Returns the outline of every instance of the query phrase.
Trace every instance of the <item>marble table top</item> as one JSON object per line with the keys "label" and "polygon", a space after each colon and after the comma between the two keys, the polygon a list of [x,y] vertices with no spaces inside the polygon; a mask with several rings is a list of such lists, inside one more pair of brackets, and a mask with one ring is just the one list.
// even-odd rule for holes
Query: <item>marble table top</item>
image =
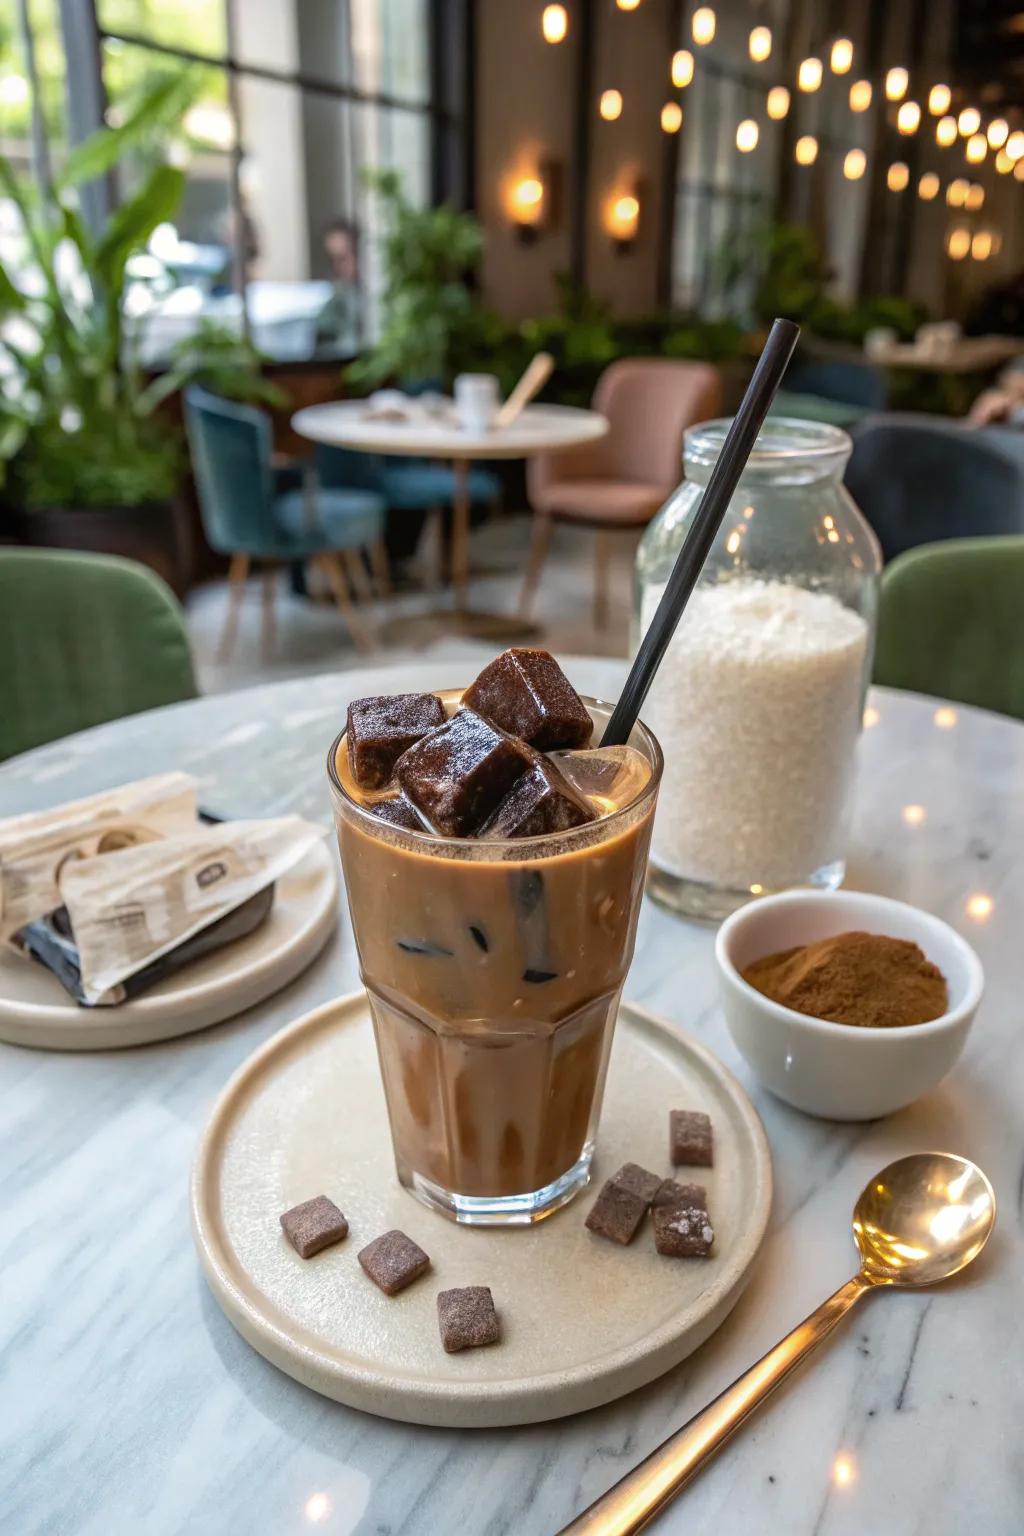
{"label": "marble table top", "polygon": [[[1020,985],[1024,889],[1024,728],[1008,720],[907,695],[876,691],[863,738],[849,883],[909,899],[947,918],[976,945],[987,971],[987,994],[961,1064],[936,1092],[904,1112],[872,1125],[839,1125],[806,1118],[761,1091],[727,1037],[715,998],[711,929],[684,923],[645,902],[627,995],[695,1031],[746,1084],[763,1118],[775,1157],[776,1193],[769,1233],[745,1295],[721,1330],[691,1359],[641,1392],[581,1417],[509,1431],[449,1432],[385,1422],[327,1402],[279,1373],[245,1345],[209,1297],[188,1230],[188,1172],[198,1133],[224,1080],[274,1029],[357,982],[347,920],[320,960],[293,986],[236,1021],[166,1045],[78,1057],[0,1046],[0,1166],[3,1170],[0,1335],[0,1527],[14,1536],[190,1535],[322,1531],[380,1536],[549,1536],[699,1408],[853,1272],[850,1207],[869,1174],[902,1152],[937,1146],[975,1158],[994,1180],[1001,1216],[989,1248],[966,1275],[934,1292],[875,1295],[663,1516],[656,1530],[729,1536],[859,1536],[863,1533],[1007,1536],[1024,1528],[1024,1354],[1019,1317],[1024,1253],[1024,1043]],[[47,805],[171,766],[196,772],[209,808],[232,816],[296,812],[327,819],[323,758],[350,696],[388,689],[459,685],[472,674],[462,663],[311,678],[183,704],[93,730],[0,766],[0,816]],[[587,659],[569,667],[584,692],[615,693],[622,665]]]}

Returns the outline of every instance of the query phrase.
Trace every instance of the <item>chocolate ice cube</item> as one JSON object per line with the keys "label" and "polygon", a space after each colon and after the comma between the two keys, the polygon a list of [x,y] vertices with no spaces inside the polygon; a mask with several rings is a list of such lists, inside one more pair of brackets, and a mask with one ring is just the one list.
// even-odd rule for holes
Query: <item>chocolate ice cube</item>
{"label": "chocolate ice cube", "polygon": [[714,1232],[707,1210],[696,1206],[655,1205],[653,1214],[655,1246],[659,1254],[672,1257],[708,1257],[714,1239]]}
{"label": "chocolate ice cube", "polygon": [[418,1278],[430,1265],[429,1255],[399,1229],[391,1229],[375,1239],[357,1254],[358,1262],[373,1282],[388,1296],[394,1296]]}
{"label": "chocolate ice cube", "polygon": [[631,1242],[646,1214],[649,1202],[633,1190],[609,1180],[602,1188],[585,1221],[585,1226],[594,1233],[620,1245],[626,1245]]}
{"label": "chocolate ice cube", "polygon": [[438,1320],[443,1348],[449,1353],[496,1343],[500,1335],[499,1323],[490,1288],[485,1286],[471,1286],[440,1291],[437,1297]]}
{"label": "chocolate ice cube", "polygon": [[555,659],[545,649],[509,648],[487,665],[463,696],[462,702],[508,733],[519,737],[541,751],[586,746],[591,739],[593,727],[590,715]]}
{"label": "chocolate ice cube", "polygon": [[713,1167],[713,1146],[712,1125],[708,1114],[698,1111],[670,1110],[670,1160],[673,1166],[694,1166]]}
{"label": "chocolate ice cube", "polygon": [[681,1183],[671,1179],[666,1179],[660,1185],[653,1197],[654,1208],[661,1206],[687,1206],[707,1209],[707,1195],[705,1186],[693,1183]]}
{"label": "chocolate ice cube", "polygon": [[534,765],[525,747],[470,709],[462,709],[403,753],[396,766],[396,775],[402,791],[433,830],[444,836],[467,836],[475,834],[498,806],[518,778]]}
{"label": "chocolate ice cube", "polygon": [[282,1213],[279,1218],[285,1237],[302,1259],[308,1259],[328,1247],[344,1239],[349,1229],[347,1219],[334,1202],[324,1195],[319,1195]]}
{"label": "chocolate ice cube", "polygon": [[392,825],[407,830],[425,831],[424,827],[410,804],[402,795],[379,801],[366,807],[375,817]]}
{"label": "chocolate ice cube", "polygon": [[596,819],[596,813],[586,801],[576,793],[553,765],[538,753],[533,766],[518,779],[481,830],[481,837],[497,839],[515,839],[565,831]]}
{"label": "chocolate ice cube", "polygon": [[634,1163],[627,1163],[621,1167],[609,1182],[618,1187],[628,1189],[650,1205],[664,1182],[660,1176]]}
{"label": "chocolate ice cube", "polygon": [[351,771],[357,785],[363,789],[380,789],[390,782],[398,758],[417,741],[446,720],[444,706],[436,695],[428,693],[408,693],[388,696],[372,696],[352,701],[348,708],[346,739]]}

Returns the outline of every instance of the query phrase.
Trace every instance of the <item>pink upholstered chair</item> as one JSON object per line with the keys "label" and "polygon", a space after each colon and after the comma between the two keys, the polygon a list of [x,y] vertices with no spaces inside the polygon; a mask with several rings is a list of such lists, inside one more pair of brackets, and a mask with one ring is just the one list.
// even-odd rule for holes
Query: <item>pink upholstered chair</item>
{"label": "pink upholstered chair", "polygon": [[716,415],[721,411],[721,382],[717,369],[706,363],[644,358],[616,360],[603,372],[595,390],[593,407],[608,418],[611,429],[604,439],[587,447],[534,457],[528,464],[527,487],[534,518],[526,574],[520,600],[520,615],[529,615],[555,520],[580,524],[596,531],[594,618],[599,629],[607,618],[607,578],[611,534],[616,531],[641,531],[682,477],[682,438],[686,427]]}

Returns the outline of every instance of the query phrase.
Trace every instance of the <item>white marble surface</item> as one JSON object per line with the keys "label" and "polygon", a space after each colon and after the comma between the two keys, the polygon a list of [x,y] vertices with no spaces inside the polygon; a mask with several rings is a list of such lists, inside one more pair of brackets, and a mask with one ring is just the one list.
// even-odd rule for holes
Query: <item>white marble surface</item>
{"label": "white marble surface", "polygon": [[[726,1037],[715,998],[710,933],[645,905],[627,994],[695,1030],[747,1084],[763,1117],[775,1157],[776,1199],[768,1237],[747,1293],[721,1331],[688,1362],[638,1394],[578,1418],[513,1431],[439,1432],[380,1421],[323,1400],[275,1371],[242,1342],[206,1292],[187,1227],[187,1175],[198,1131],[225,1078],[277,1026],[356,983],[348,925],[304,978],[247,1016],[194,1037],[138,1050],[77,1057],[0,1046],[3,1271],[0,1289],[0,1529],[14,1536],[143,1532],[150,1536],[322,1531],[380,1536],[549,1536],[722,1387],[853,1271],[849,1208],[870,1172],[902,1152],[936,1145],[974,1157],[992,1177],[1001,1209],[995,1238],[969,1274],[933,1293],[877,1295],[666,1514],[656,1528],[667,1533],[931,1536],[1010,1536],[1024,1529],[1024,1357],[1020,1324],[1024,1142],[1021,954],[1024,923],[1024,727],[965,709],[938,715],[936,702],[881,691],[863,745],[850,883],[904,897],[943,915],[971,939],[985,962],[989,989],[963,1060],[943,1087],[908,1111],[869,1126],[839,1126],[807,1119],[760,1092]],[[367,672],[295,682],[186,704],[90,732],[0,767],[0,815],[49,804],[171,765],[198,772],[209,807],[233,815],[295,811],[326,817],[323,758],[349,696],[399,684]],[[619,664],[590,660],[570,669],[585,691],[614,692]],[[468,661],[402,676],[402,687],[457,685],[470,675]]]}

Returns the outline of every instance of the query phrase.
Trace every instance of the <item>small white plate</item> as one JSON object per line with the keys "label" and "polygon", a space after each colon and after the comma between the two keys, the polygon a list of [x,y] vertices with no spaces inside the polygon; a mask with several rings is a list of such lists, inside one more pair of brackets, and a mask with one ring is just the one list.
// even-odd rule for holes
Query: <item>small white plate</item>
{"label": "small white plate", "polygon": [[21,1045],[60,1050],[96,1050],[147,1044],[200,1030],[244,1011],[289,983],[313,961],[331,935],[337,918],[339,895],[333,856],[326,840],[315,845],[301,862],[276,882],[274,901],[267,919],[254,931],[155,985],[140,997],[113,1007],[84,1008],[77,1005],[51,973],[34,961],[6,949],[0,950],[0,1040]]}
{"label": "small white plate", "polygon": [[[199,1256],[214,1295],[237,1331],[266,1359],[313,1390],[353,1407],[402,1421],[465,1428],[531,1423],[589,1409],[648,1383],[686,1357],[714,1331],[738,1299],[765,1231],[771,1202],[771,1161],[762,1125],[741,1087],[706,1049],[680,1030],[629,1004],[620,1008],[600,1130],[595,1185],[631,1159],[668,1176],[668,1109],[701,1107],[713,1118],[716,1167],[678,1173],[706,1184],[716,1238],[711,1260],[671,1260],[655,1253],[649,1219],[630,1247],[622,1248],[589,1234],[583,1223],[595,1186],[537,1227],[502,1229],[457,1226],[423,1206],[397,1184],[367,1001],[362,993],[318,1009],[274,1036],[234,1075],[217,1103],[199,1146],[192,1178],[192,1220]],[[503,1335],[498,1346],[447,1356],[438,1340],[437,1291],[475,1283],[492,1287]],[[355,1256],[366,1243],[392,1226],[404,1230],[431,1255],[431,1270],[398,1297],[388,1299],[364,1275]],[[278,1225],[281,1212],[322,1192],[337,1201],[351,1223],[348,1239],[305,1262],[287,1244]]]}

